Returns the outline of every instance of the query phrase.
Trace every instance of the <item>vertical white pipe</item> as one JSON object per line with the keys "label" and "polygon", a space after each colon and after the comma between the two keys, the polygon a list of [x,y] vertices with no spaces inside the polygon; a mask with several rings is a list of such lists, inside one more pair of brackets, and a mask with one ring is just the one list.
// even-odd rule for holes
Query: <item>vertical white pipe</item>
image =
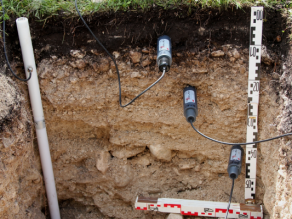
{"label": "vertical white pipe", "polygon": [[28,82],[29,94],[35,123],[39,149],[46,190],[50,213],[52,219],[60,219],[60,215],[57,196],[53,171],[52,164],[49,147],[48,139],[46,130],[43,110],[38,79],[35,62],[28,20],[27,18],[21,17],[16,20],[19,38],[22,54],[26,76],[28,76],[28,68],[32,68],[32,74],[31,78]]}

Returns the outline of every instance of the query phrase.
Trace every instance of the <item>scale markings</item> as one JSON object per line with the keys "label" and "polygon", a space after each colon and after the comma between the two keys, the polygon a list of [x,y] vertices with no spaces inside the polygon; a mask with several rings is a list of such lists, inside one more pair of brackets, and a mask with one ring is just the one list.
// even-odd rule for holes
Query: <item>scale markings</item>
{"label": "scale markings", "polygon": [[[248,88],[247,129],[246,142],[252,142],[258,140],[258,115],[259,97],[260,85],[261,63],[261,52],[262,40],[263,18],[263,7],[252,7],[251,10],[250,36],[249,57],[249,67]],[[246,168],[245,191],[245,199],[255,199],[256,187],[256,176],[257,154],[257,144],[246,145]]]}

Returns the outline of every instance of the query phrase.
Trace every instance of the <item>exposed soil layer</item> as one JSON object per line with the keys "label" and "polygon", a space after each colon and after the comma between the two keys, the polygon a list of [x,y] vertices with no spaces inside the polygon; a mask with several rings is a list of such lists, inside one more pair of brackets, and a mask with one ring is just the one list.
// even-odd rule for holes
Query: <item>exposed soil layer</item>
{"label": "exposed soil layer", "polygon": [[[240,10],[221,10],[197,9],[165,10],[154,8],[146,13],[134,12],[124,12],[97,14],[85,17],[93,31],[105,46],[116,58],[121,74],[123,104],[127,102],[158,78],[160,74],[156,65],[156,39],[164,33],[172,38],[173,52],[173,65],[163,80],[128,108],[121,109],[118,105],[118,83],[113,63],[93,39],[78,18],[50,18],[42,22],[30,21],[47,126],[62,218],[134,218],[155,219],[166,218],[164,213],[134,211],[134,202],[137,195],[217,201],[227,201],[231,183],[226,171],[230,147],[213,143],[197,135],[185,120],[182,110],[182,90],[187,85],[197,86],[198,92],[199,115],[195,125],[206,134],[218,139],[233,142],[244,142],[246,133],[247,87],[248,74],[250,9]],[[290,110],[289,105],[291,85],[288,70],[283,77],[283,65],[286,61],[286,69],[291,69],[288,60],[290,48],[287,39],[286,24],[280,13],[272,10],[265,10],[263,37],[263,45],[261,83],[261,97],[259,111],[259,140],[278,135],[277,128],[282,132],[290,131]],[[280,139],[260,145],[258,154],[257,203],[264,205],[265,215],[274,218],[289,218],[289,207],[281,208],[292,204],[289,197],[282,201],[282,196],[292,191],[289,185],[291,174],[291,160],[279,156],[279,148],[284,146]],[[7,43],[12,63],[18,73],[24,75],[15,22],[9,22],[7,26],[9,37]],[[233,202],[244,202],[244,180],[245,168],[237,181],[233,198]],[[275,180],[278,176],[279,165],[281,165],[281,185]],[[290,156],[290,143],[285,146],[285,156]],[[23,93],[27,93],[23,83],[19,85]],[[2,129],[12,126],[2,121]],[[47,208],[43,207],[43,211],[48,217]],[[44,198],[41,193],[36,199]],[[31,207],[23,204],[22,209]],[[28,133],[32,129],[27,127]]]}
{"label": "exposed soil layer", "polygon": [[[232,44],[245,47],[249,46],[250,9],[237,10],[233,9],[224,10],[198,9],[192,9],[191,12],[187,9],[173,10],[166,10],[154,8],[146,13],[136,12],[125,12],[94,14],[91,16],[86,16],[85,19],[94,33],[109,51],[121,50],[130,46],[131,48],[148,46],[155,47],[157,39],[160,35],[166,34],[172,38],[173,51],[180,52],[189,49],[200,51],[222,45],[227,44]],[[30,25],[33,38],[33,44],[36,51],[36,60],[39,61],[50,56],[53,51],[55,55],[60,56],[69,54],[70,50],[84,48],[88,50],[93,48],[100,52],[104,52],[102,48],[98,45],[79,18],[66,18],[59,16],[40,21],[36,21],[30,18]],[[283,33],[281,32],[287,28],[285,18],[282,17],[279,11],[264,9],[263,44],[280,55],[287,53],[287,31]],[[7,42],[9,46],[10,58],[21,58],[15,21],[12,21],[7,23],[7,32],[9,35]],[[278,41],[276,36],[280,36],[283,40]]]}
{"label": "exposed soil layer", "polygon": [[16,83],[9,78],[3,75],[0,75],[0,132],[0,218],[41,218],[41,207],[44,203],[44,191],[38,156],[35,156],[35,153],[33,145],[33,125],[30,111],[27,105],[23,94],[18,87]]}

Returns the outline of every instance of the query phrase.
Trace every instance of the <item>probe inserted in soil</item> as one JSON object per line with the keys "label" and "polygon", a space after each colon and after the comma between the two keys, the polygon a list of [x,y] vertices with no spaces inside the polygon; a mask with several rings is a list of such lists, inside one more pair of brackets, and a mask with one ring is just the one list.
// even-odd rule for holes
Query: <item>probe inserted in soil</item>
{"label": "probe inserted in soil", "polygon": [[244,152],[243,148],[239,145],[234,145],[231,149],[228,166],[227,170],[228,172],[229,177],[232,179],[237,179],[241,172],[242,164],[242,157],[244,153]]}
{"label": "probe inserted in soil", "polygon": [[119,72],[118,67],[114,58],[98,39],[87,24],[83,18],[77,6],[77,0],[75,0],[75,4],[76,10],[80,18],[85,26],[89,31],[97,42],[105,51],[107,53],[114,63],[116,70],[118,78],[119,90],[119,103],[121,107],[126,107],[131,104],[142,95],[147,91],[153,87],[155,85],[164,77],[165,73],[165,72],[169,71],[170,66],[172,61],[171,50],[171,41],[169,37],[167,36],[161,36],[158,40],[158,47],[157,45],[158,50],[157,61],[159,68],[159,70],[163,72],[159,79],[158,79],[151,85],[139,94],[128,103],[124,105],[122,105],[121,94],[121,87],[120,76]]}
{"label": "probe inserted in soil", "polygon": [[172,48],[171,41],[170,37],[164,35],[160,37],[159,37],[157,41],[157,63],[160,71],[164,71],[162,70],[165,69],[167,73],[168,72],[170,68],[172,61]]}
{"label": "probe inserted in soil", "polygon": [[243,148],[239,145],[234,145],[231,149],[230,155],[229,158],[228,168],[227,169],[229,177],[232,179],[232,184],[229,201],[226,213],[225,219],[227,219],[231,202],[233,192],[234,184],[235,179],[237,179],[241,172],[242,162],[243,152],[244,154]]}
{"label": "probe inserted in soil", "polygon": [[5,11],[3,3],[3,1],[1,0],[1,4],[3,12],[3,45],[5,58],[8,66],[10,70],[14,77],[16,77],[18,80],[26,82],[26,81],[30,80],[32,74],[32,70],[31,72],[28,68],[29,76],[27,79],[23,79],[17,76],[12,69],[12,68],[8,59],[6,48],[6,44],[5,31]]}
{"label": "probe inserted in soil", "polygon": [[[292,135],[292,133],[287,133],[282,135],[267,139],[252,142],[240,143],[232,143],[220,141],[207,136],[202,133],[195,128],[193,124],[195,121],[198,114],[197,102],[196,91],[195,87],[189,86],[184,89],[184,114],[186,118],[186,119],[191,125],[194,130],[203,137],[215,142],[228,145],[246,145],[260,143],[269,141],[273,140],[287,136]],[[187,98],[185,97],[190,97],[191,99],[191,101]],[[191,104],[192,101],[193,104]]]}

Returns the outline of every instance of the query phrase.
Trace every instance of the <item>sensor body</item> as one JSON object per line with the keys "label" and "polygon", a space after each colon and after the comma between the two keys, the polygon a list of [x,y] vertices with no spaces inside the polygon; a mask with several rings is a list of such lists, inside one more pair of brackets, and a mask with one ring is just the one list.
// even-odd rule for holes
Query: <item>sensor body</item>
{"label": "sensor body", "polygon": [[171,38],[165,35],[161,36],[160,36],[157,41],[157,63],[160,71],[163,71],[164,68],[167,73],[169,71],[172,61],[172,53]]}
{"label": "sensor body", "polygon": [[231,149],[229,161],[228,165],[228,169],[227,170],[230,178],[232,179],[236,179],[240,175],[242,166],[242,159],[244,151],[240,145],[233,145]]}
{"label": "sensor body", "polygon": [[191,123],[195,122],[196,120],[197,114],[198,116],[197,99],[196,88],[191,86],[187,87],[185,87],[183,93],[184,91],[184,114],[186,118],[187,121]]}

